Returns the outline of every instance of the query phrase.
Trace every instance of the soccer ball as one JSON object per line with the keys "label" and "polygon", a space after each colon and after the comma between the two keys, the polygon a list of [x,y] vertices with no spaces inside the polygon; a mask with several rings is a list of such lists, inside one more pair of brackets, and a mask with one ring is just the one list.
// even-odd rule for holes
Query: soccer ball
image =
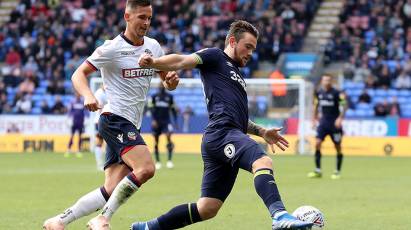
{"label": "soccer ball", "polygon": [[302,206],[298,208],[293,212],[293,216],[294,216],[300,220],[314,223],[312,230],[313,229],[322,229],[324,226],[324,219],[323,215],[320,210],[312,206]]}

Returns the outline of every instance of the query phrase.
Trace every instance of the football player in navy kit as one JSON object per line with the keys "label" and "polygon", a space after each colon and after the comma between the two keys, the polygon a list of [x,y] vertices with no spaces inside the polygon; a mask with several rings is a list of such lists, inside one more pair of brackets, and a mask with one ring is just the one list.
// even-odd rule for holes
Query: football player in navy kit
{"label": "football player in navy kit", "polygon": [[152,95],[152,99],[149,105],[151,111],[152,117],[152,131],[154,138],[155,142],[154,147],[154,151],[156,162],[156,170],[161,168],[160,156],[158,147],[160,134],[164,133],[167,138],[167,142],[168,160],[166,164],[167,168],[173,168],[174,166],[172,159],[174,144],[171,139],[173,128],[170,117],[170,112],[172,115],[174,120],[174,124],[177,125],[177,113],[175,107],[173,95],[167,92],[162,84],[159,85],[159,90],[156,94]]}
{"label": "football player in navy kit", "polygon": [[263,138],[274,152],[274,144],[283,150],[288,147],[288,143],[279,133],[281,129],[266,129],[259,126],[249,120],[248,111],[248,101],[246,91],[246,84],[239,68],[246,65],[257,45],[258,33],[257,29],[248,22],[239,20],[232,23],[225,42],[225,49],[213,48],[204,49],[189,55],[181,55],[173,54],[154,59],[148,55],[143,56],[139,62],[140,66],[153,68],[161,70],[174,70],[198,68],[201,73],[209,116],[209,121],[202,140],[201,150],[204,163],[204,170],[201,189],[201,197],[197,202],[179,205],[175,207],[165,214],[148,222],[135,222],[130,229],[137,230],[167,230],[181,228],[191,224],[213,218],[217,213],[230,193],[234,184],[240,168],[250,172],[254,174],[254,185],[257,193],[261,197],[268,209],[272,220],[272,229],[310,229],[313,224],[298,220],[287,212],[281,199],[273,174],[271,159],[260,146],[257,142],[250,138],[246,133],[257,135]]}
{"label": "football player in navy kit", "polygon": [[332,179],[339,179],[343,159],[343,155],[341,149],[341,145],[343,132],[342,127],[342,121],[347,107],[345,98],[345,94],[336,89],[332,85],[332,77],[326,73],[321,79],[321,88],[316,91],[315,98],[314,120],[314,124],[318,123],[315,150],[315,165],[316,167],[314,171],[309,173],[307,177],[314,178],[322,178],[321,165],[321,145],[327,135],[329,134],[336,148],[337,154],[336,170],[331,176]]}

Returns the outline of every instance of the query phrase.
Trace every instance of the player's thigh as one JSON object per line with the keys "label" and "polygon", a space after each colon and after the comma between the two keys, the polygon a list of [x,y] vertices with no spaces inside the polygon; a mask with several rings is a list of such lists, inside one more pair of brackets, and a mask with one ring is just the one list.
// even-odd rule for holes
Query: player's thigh
{"label": "player's thigh", "polygon": [[252,167],[253,163],[262,158],[267,156],[265,152],[259,144],[254,140],[247,135],[242,132],[238,130],[233,130],[228,132],[225,138],[225,142],[223,150],[224,154],[228,161],[232,166],[241,168],[250,172],[252,171]]}
{"label": "player's thigh", "polygon": [[108,167],[105,170],[105,181],[104,186],[106,190],[110,195],[114,189],[117,185],[130,171],[130,169],[126,166],[127,165],[115,163],[117,164],[112,164]]}
{"label": "player's thigh", "polygon": [[343,133],[343,132],[342,128],[338,128],[334,127],[331,134],[330,135],[332,140],[335,145],[340,145],[342,141]]}
{"label": "player's thigh", "polygon": [[321,143],[329,133],[329,131],[326,124],[322,123],[321,122],[317,128],[316,136],[317,144],[317,145]]}
{"label": "player's thigh", "polygon": [[126,164],[134,170],[147,167],[154,165],[150,152],[147,146],[145,145],[138,145],[134,146],[129,150],[121,156],[125,164]]}
{"label": "player's thigh", "polygon": [[237,177],[238,172],[238,168],[232,166],[228,163],[217,160],[212,157],[207,157],[207,153],[203,152],[204,170],[202,181],[201,190],[201,197],[215,198],[224,202],[230,193],[233,187]]}

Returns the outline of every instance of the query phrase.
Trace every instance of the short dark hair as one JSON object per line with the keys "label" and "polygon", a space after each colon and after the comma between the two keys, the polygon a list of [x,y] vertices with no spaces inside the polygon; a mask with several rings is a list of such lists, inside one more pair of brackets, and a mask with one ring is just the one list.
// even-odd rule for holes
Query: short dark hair
{"label": "short dark hair", "polygon": [[232,36],[234,36],[237,42],[238,41],[242,38],[243,38],[243,33],[247,32],[250,33],[258,39],[259,35],[259,33],[257,29],[250,23],[246,21],[242,20],[237,20],[232,23],[231,22],[230,28],[227,34],[225,42],[225,46],[227,46],[229,42],[229,38]]}
{"label": "short dark hair", "polygon": [[322,78],[327,77],[334,78],[333,74],[329,73],[323,73],[321,77]]}
{"label": "short dark hair", "polygon": [[126,8],[134,9],[139,6],[141,7],[150,6],[151,4],[151,0],[127,0],[126,4]]}

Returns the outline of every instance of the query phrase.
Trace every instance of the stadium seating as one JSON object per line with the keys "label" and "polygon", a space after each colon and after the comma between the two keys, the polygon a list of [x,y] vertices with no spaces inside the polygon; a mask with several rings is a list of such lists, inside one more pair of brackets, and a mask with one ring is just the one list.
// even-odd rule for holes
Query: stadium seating
{"label": "stadium seating", "polygon": [[[55,6],[43,6],[49,1],[40,1],[36,4],[31,1],[22,1],[12,13],[13,17],[0,30],[0,62],[4,62],[11,47],[17,48],[20,63],[12,67],[11,73],[15,69],[19,70],[18,77],[22,79],[21,73],[29,58],[26,54],[33,54],[38,49],[43,48],[46,55],[34,56],[35,69],[39,70],[35,73],[38,84],[32,97],[34,101],[33,113],[39,113],[38,106],[43,99],[43,95],[47,95],[48,80],[54,79],[65,80],[64,85],[68,98],[63,95],[63,103],[67,104],[73,96],[71,81],[67,81],[74,70],[97,46],[101,45],[104,39],[116,36],[123,30],[122,15],[116,11],[110,12],[96,12],[116,8],[120,13],[124,6],[125,0],[119,1],[70,1],[66,0]],[[236,18],[246,18],[259,27],[263,39],[257,50],[258,54],[253,56],[253,62],[244,71],[248,78],[259,65],[255,63],[261,60],[275,61],[282,51],[298,51],[302,44],[302,38],[319,4],[319,0],[305,1],[301,0],[293,1],[290,10],[294,13],[292,18],[283,18],[282,13],[291,2],[285,0],[275,1],[264,0],[260,1],[233,1],[228,5],[223,1],[212,0],[212,5],[218,6],[209,11],[204,10],[204,3],[199,3],[197,7],[188,7],[189,1],[180,4],[176,7],[170,7],[171,1],[154,1],[153,6],[156,14],[153,18],[149,36],[158,39],[168,52],[192,52],[207,46],[223,46],[225,33],[228,25]],[[200,93],[196,89],[195,97],[183,97],[191,94],[183,90],[176,100],[180,108],[191,104],[195,113],[205,113],[205,105],[199,106],[193,102],[200,100]],[[292,43],[285,45],[275,54],[268,52],[272,50],[273,40],[278,35],[282,44],[286,35]],[[16,88],[8,90],[8,103],[13,107],[16,93]],[[45,27],[44,18],[51,22],[65,21],[65,25],[53,24],[52,30]],[[30,20],[34,27],[23,26],[24,20]],[[188,18],[182,16],[186,13],[182,9],[188,9],[192,15]],[[44,96],[49,104],[53,102],[54,96]],[[195,38],[193,44],[187,41],[187,36]],[[107,25],[108,17],[112,17],[113,25]],[[60,75],[54,76],[56,70]],[[171,16],[179,20],[171,20]],[[200,20],[191,20],[196,17]]]}

